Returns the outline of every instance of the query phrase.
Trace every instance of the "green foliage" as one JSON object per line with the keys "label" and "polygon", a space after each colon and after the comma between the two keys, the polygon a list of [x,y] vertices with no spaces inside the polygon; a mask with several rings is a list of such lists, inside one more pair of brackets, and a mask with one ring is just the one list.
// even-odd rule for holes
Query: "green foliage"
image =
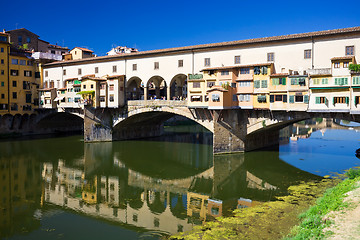
{"label": "green foliage", "polygon": [[360,177],[360,169],[352,169],[354,168],[347,170],[345,174],[349,179],[354,179],[358,177]]}
{"label": "green foliage", "polygon": [[87,96],[90,96],[92,99],[95,95],[95,91],[93,90],[89,91],[83,91],[76,93],[80,95],[81,95],[84,100]]}
{"label": "green foliage", "polygon": [[349,70],[357,72],[360,72],[360,64],[350,64],[349,66]]}
{"label": "green foliage", "polygon": [[227,91],[230,86],[229,82],[227,82],[222,84],[222,88],[226,89]]}
{"label": "green foliage", "polygon": [[[299,216],[302,221],[299,226],[295,227],[290,235],[285,239],[320,239],[332,233],[324,233],[323,229],[332,223],[331,221],[325,218],[325,215],[332,211],[340,210],[348,206],[347,203],[342,202],[346,193],[354,189],[356,182],[358,179],[354,177],[353,179],[347,179],[342,182],[336,186],[327,190],[324,195],[324,196],[318,199],[315,206],[313,206],[308,210],[304,213]],[[354,171],[351,170],[351,176],[360,176],[360,171],[353,175]]]}

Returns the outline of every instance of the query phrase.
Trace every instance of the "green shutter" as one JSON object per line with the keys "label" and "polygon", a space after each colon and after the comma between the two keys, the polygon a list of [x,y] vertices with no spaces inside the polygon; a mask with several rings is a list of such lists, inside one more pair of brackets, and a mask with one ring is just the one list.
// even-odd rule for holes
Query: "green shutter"
{"label": "green shutter", "polygon": [[261,88],[267,88],[267,80],[262,80],[261,83]]}
{"label": "green shutter", "polygon": [[295,85],[295,79],[293,77],[291,80],[291,85]]}
{"label": "green shutter", "polygon": [[347,85],[348,83],[348,78],[344,78],[344,85]]}
{"label": "green shutter", "polygon": [[346,97],[346,104],[349,104],[349,97]]}
{"label": "green shutter", "polygon": [[295,96],[294,95],[290,95],[289,98],[289,103],[294,103],[295,101]]}
{"label": "green shutter", "polygon": [[309,96],[307,95],[302,96],[304,97],[304,103],[309,103]]}
{"label": "green shutter", "polygon": [[335,97],[333,97],[333,102],[332,102],[334,106],[335,104]]}
{"label": "green shutter", "polygon": [[254,87],[256,88],[260,88],[260,80],[256,80],[255,82],[254,80]]}
{"label": "green shutter", "polygon": [[316,97],[315,99],[315,103],[318,104],[320,104],[320,97]]}
{"label": "green shutter", "polygon": [[283,80],[282,85],[286,85],[286,78],[282,78],[282,82]]}

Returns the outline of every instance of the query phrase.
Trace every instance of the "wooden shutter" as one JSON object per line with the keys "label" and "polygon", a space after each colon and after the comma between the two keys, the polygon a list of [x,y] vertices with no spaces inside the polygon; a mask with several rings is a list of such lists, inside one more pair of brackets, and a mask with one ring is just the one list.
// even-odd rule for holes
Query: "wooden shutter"
{"label": "wooden shutter", "polygon": [[320,104],[320,97],[316,97],[315,99],[315,103],[318,104]]}

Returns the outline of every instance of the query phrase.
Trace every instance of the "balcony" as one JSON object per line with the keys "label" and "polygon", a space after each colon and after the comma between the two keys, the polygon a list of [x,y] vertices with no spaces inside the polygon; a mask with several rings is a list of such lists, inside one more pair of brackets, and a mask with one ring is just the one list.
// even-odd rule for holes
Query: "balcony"
{"label": "balcony", "polygon": [[36,59],[44,59],[60,61],[62,60],[62,55],[50,53],[38,52],[34,52],[32,55],[33,58]]}
{"label": "balcony", "polygon": [[331,75],[331,68],[320,68],[318,69],[308,69],[307,72],[310,76],[321,75]]}

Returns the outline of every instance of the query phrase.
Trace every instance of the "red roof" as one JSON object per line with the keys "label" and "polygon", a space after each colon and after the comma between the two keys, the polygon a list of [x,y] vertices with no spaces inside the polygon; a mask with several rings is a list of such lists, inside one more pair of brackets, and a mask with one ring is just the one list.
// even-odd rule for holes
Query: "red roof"
{"label": "red roof", "polygon": [[83,50],[81,51],[92,52],[93,54],[93,51],[85,48],[80,47],[76,47],[71,50],[71,51],[77,48],[78,49]]}

